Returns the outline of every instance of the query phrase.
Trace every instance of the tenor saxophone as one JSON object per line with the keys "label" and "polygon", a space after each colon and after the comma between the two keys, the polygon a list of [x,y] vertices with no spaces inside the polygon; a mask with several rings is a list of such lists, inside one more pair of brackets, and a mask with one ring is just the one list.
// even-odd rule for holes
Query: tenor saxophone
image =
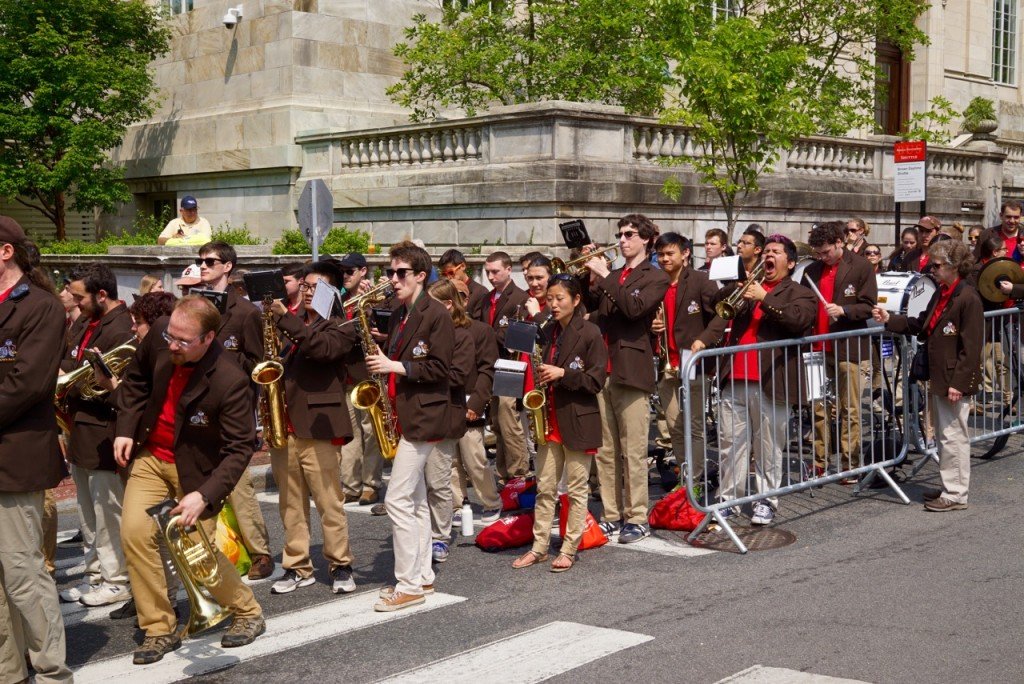
{"label": "tenor saxophone", "polygon": [[[547,443],[546,436],[548,429],[546,410],[546,383],[537,382],[534,389],[524,395],[523,400],[523,406],[529,411],[528,416],[532,435],[536,445],[543,445]],[[540,344],[535,344],[534,351],[530,356],[531,365],[535,380],[539,376],[539,368],[543,361],[543,352]]]}
{"label": "tenor saxophone", "polygon": [[[383,457],[389,460],[395,458],[399,441],[397,415],[388,395],[386,382],[381,374],[371,374],[368,379],[358,383],[350,392],[350,400],[357,409],[365,410],[370,417],[373,430]],[[373,304],[382,301],[389,295],[390,285],[385,283],[362,295],[345,306],[353,306],[353,312],[357,319],[361,346],[365,356],[377,353],[378,348],[370,332],[369,312]]]}
{"label": "tenor saxophone", "polygon": [[264,348],[264,360],[255,366],[251,374],[252,379],[260,388],[258,411],[259,421],[263,431],[263,438],[268,445],[275,448],[284,448],[287,444],[287,425],[285,395],[283,377],[284,369],[279,360],[280,348],[271,310],[272,297],[263,301],[262,324]]}

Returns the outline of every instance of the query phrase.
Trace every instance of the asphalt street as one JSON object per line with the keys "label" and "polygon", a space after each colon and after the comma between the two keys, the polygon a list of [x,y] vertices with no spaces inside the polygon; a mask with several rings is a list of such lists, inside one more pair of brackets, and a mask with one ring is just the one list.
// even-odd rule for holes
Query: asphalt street
{"label": "asphalt street", "polygon": [[[174,681],[196,674],[210,682],[372,682],[398,675],[395,681],[453,681],[680,682],[829,682],[833,678],[870,682],[1024,682],[1020,605],[1024,596],[1024,528],[1018,519],[1024,460],[1021,438],[1016,435],[1002,455],[992,461],[973,460],[970,506],[964,511],[929,513],[920,505],[923,488],[937,486],[938,469],[931,464],[903,487],[914,503],[903,506],[889,490],[874,490],[854,496],[850,488],[836,485],[783,498],[776,527],[795,536],[792,545],[746,554],[690,548],[676,533],[656,532],[656,537],[633,546],[614,544],[581,553],[577,565],[567,574],[551,574],[544,565],[517,571],[509,566],[519,551],[486,554],[460,536],[448,562],[438,566],[437,593],[423,607],[387,615],[372,613],[373,594],[393,578],[390,527],[387,517],[370,517],[365,507],[347,506],[358,593],[344,597],[331,594],[314,523],[314,555],[319,583],[283,596],[271,595],[269,581],[254,586],[269,623],[268,634],[235,653],[219,649],[219,635],[191,641],[152,671],[142,671],[125,659],[142,637],[129,621],[107,620],[108,608],[86,610],[66,604],[68,658],[78,681]],[[81,581],[80,547],[59,548],[59,588]],[[274,491],[259,494],[279,562],[282,533]],[[76,529],[78,516],[71,510],[61,513],[61,530]],[[664,494],[655,483],[651,496]]]}

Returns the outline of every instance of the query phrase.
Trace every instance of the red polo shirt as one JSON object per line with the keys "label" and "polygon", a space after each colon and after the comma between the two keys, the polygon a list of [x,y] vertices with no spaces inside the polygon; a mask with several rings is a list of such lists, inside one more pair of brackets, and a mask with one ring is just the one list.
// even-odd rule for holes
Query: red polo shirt
{"label": "red polo shirt", "polygon": [[[738,353],[734,358],[732,377],[737,380],[743,380],[759,382],[761,379],[758,352],[749,350]],[[736,343],[741,346],[756,343],[760,324],[764,316],[761,302],[757,302],[753,308],[750,324]],[[779,284],[781,280],[774,283],[764,282],[761,286],[769,293]]]}
{"label": "red polo shirt", "polygon": [[174,453],[174,438],[176,411],[178,402],[196,366],[180,365],[176,366],[169,381],[165,398],[155,426],[145,446],[155,457],[162,461],[173,464],[175,460]]}

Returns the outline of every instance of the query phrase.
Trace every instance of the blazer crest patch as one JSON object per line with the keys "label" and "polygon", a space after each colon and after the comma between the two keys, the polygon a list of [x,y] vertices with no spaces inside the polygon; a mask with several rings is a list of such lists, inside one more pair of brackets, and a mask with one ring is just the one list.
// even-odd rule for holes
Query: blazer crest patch
{"label": "blazer crest patch", "polygon": [[640,298],[640,294],[641,292],[640,288],[635,288],[631,293],[632,297]]}
{"label": "blazer crest patch", "polygon": [[190,417],[189,422],[191,426],[196,427],[204,427],[209,426],[209,419],[205,413],[200,409],[197,413]]}
{"label": "blazer crest patch", "polygon": [[952,321],[948,321],[942,330],[943,335],[948,336],[953,336],[958,334],[958,330]]}
{"label": "blazer crest patch", "polygon": [[508,327],[509,323],[508,315],[504,315],[499,319],[498,323],[499,327],[504,328]]}
{"label": "blazer crest patch", "polygon": [[429,345],[423,340],[419,340],[414,347],[412,351],[413,358],[423,358],[427,356],[429,352]]}
{"label": "blazer crest patch", "polygon": [[853,284],[848,284],[844,291],[844,297],[851,297],[856,295],[856,291]]}
{"label": "blazer crest patch", "polygon": [[228,350],[238,350],[239,346],[238,340],[235,335],[229,335],[223,344],[224,348]]}
{"label": "blazer crest patch", "polygon": [[78,359],[79,355],[79,345],[77,345],[71,350],[70,354],[71,358],[76,359]]}
{"label": "blazer crest patch", "polygon": [[569,364],[569,369],[582,371],[584,369],[584,365],[582,360],[580,356],[575,356],[573,360]]}
{"label": "blazer crest patch", "polygon": [[691,300],[691,301],[687,308],[687,314],[694,314],[700,313],[701,309],[700,304],[695,300]]}
{"label": "blazer crest patch", "polygon": [[0,361],[12,361],[16,359],[17,355],[17,347],[12,339],[6,339],[0,349]]}

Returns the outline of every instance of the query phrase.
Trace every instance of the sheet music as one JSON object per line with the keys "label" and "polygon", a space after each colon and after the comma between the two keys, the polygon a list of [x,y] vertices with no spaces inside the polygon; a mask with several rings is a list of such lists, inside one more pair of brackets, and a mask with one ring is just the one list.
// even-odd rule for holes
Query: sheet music
{"label": "sheet music", "polygon": [[336,301],[340,304],[340,294],[338,289],[333,286],[327,281],[321,278],[318,283],[313,295],[311,303],[312,308],[324,319],[330,318]]}

